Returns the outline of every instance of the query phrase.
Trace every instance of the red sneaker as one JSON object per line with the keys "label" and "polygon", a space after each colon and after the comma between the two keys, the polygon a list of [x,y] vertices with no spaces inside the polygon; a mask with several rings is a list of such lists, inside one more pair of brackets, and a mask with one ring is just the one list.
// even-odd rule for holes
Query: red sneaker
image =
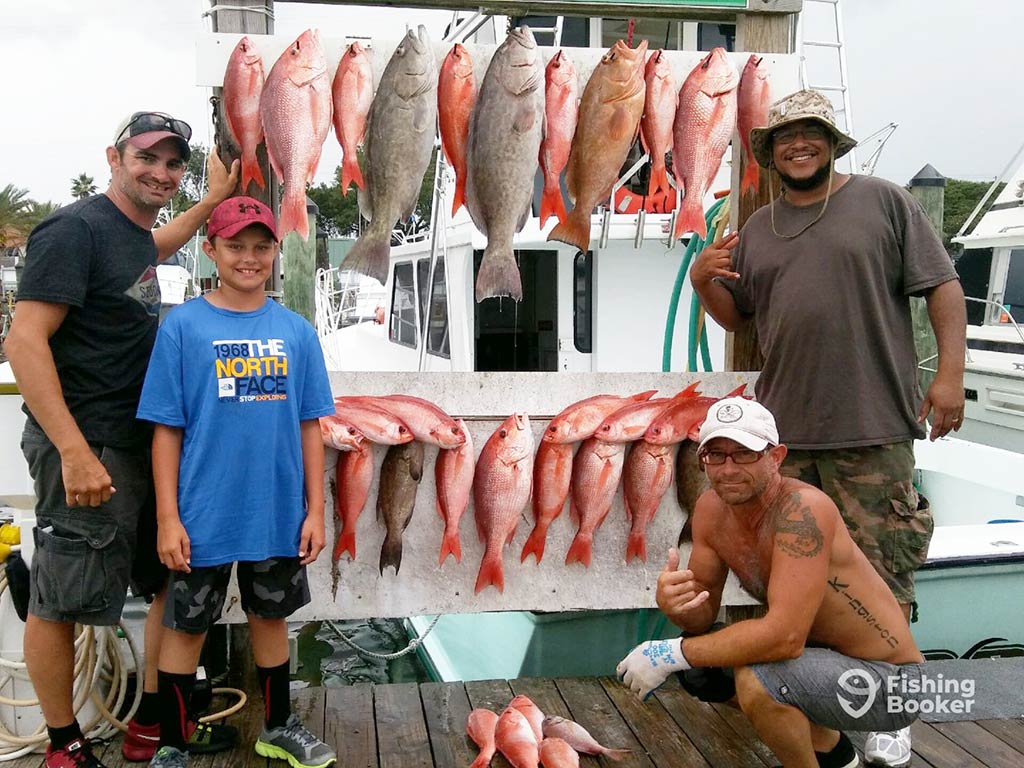
{"label": "red sneaker", "polygon": [[159,723],[151,725],[140,725],[134,717],[128,724],[128,730],[124,737],[121,750],[124,760],[131,762],[141,762],[151,760],[159,744],[160,728]]}
{"label": "red sneaker", "polygon": [[[192,754],[215,753],[233,748],[237,742],[238,732],[236,728],[225,724],[209,723],[200,723],[190,720],[187,725],[188,739],[186,746],[187,751]],[[159,724],[149,725],[141,725],[133,718],[128,724],[128,731],[125,735],[122,744],[122,757],[129,762],[142,762],[151,760],[159,744],[160,728]]]}
{"label": "red sneaker", "polygon": [[47,747],[44,763],[45,768],[107,768],[104,764],[93,755],[85,739],[76,739],[59,749],[54,749],[52,745]]}

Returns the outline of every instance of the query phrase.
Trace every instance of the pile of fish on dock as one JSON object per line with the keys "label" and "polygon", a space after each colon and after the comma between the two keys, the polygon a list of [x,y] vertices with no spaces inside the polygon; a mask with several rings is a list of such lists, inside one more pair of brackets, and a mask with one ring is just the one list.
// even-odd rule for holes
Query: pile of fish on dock
{"label": "pile of fish on dock", "polygon": [[[378,565],[381,575],[389,565],[399,572],[402,556],[402,535],[414,513],[417,487],[425,471],[424,444],[439,448],[435,468],[437,511],[445,525],[438,562],[441,567],[449,556],[462,563],[459,524],[472,496],[477,532],[485,548],[475,586],[476,593],[492,585],[504,591],[503,551],[515,536],[518,523],[531,497],[534,527],[519,557],[543,559],[549,526],[561,514],[567,499],[578,530],[565,557],[565,564],[590,565],[594,535],[607,516],[621,482],[630,528],[624,561],[647,561],[647,530],[675,476],[680,507],[690,510],[706,485],[692,450],[681,449],[674,464],[672,446],[695,440],[710,407],[718,398],[701,396],[695,383],[671,397],[654,398],[654,389],[630,396],[607,394],[586,398],[565,408],[549,422],[537,447],[527,414],[512,413],[490,436],[477,458],[466,421],[454,419],[431,401],[405,395],[336,397],[336,414],[320,419],[324,444],[339,451],[335,479],[335,509],[340,527],[333,556],[336,562],[345,554],[356,559],[356,524],[367,503],[374,478],[373,443],[389,446],[381,467],[376,509],[386,531]],[[742,386],[726,396],[742,395]]]}
{"label": "pile of fish on dock", "polygon": [[[675,185],[685,192],[672,236],[677,239],[690,230],[706,238],[703,202],[737,126],[748,161],[742,189],[757,188],[758,169],[749,149],[749,129],[766,124],[770,99],[767,73],[760,58],[752,55],[740,75],[722,48],[713,49],[690,73],[678,91],[664,50],[648,54],[646,40],[633,49],[620,39],[607,51],[581,91],[569,48],[556,51],[544,67],[542,54],[528,26],[513,28],[491,58],[478,88],[472,59],[464,46],[455,43],[438,70],[427,30],[409,31],[394,51],[375,90],[368,51],[355,41],[346,49],[331,82],[318,32],[308,29],[278,58],[264,84],[262,60],[249,38],[243,36],[230,57],[224,79],[224,103],[229,127],[242,152],[242,185],[264,186],[255,151],[264,140],[273,171],[284,188],[278,232],[282,238],[292,230],[308,237],[304,188],[313,179],[332,120],[343,154],[341,186],[344,195],[353,182],[359,190],[359,208],[369,223],[342,266],[386,282],[392,228],[413,215],[439,124],[442,149],[457,178],[451,214],[465,205],[475,226],[488,239],[476,285],[476,300],[501,296],[522,299],[521,281],[512,242],[531,214],[535,174],[540,168],[544,181],[539,224],[554,215],[559,221],[547,238],[589,250],[592,210],[607,200],[638,137],[652,158],[646,210],[665,213],[676,205]],[[560,184],[563,171],[572,208],[567,211]],[[669,177],[665,157],[671,153],[673,182]],[[361,169],[356,150],[362,144],[364,159]]]}

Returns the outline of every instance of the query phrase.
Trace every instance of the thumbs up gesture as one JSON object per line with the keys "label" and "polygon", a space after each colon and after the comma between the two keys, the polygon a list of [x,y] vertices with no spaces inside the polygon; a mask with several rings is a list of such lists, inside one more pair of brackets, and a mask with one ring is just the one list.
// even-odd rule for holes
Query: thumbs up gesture
{"label": "thumbs up gesture", "polygon": [[709,591],[695,579],[692,570],[679,570],[680,559],[678,549],[672,547],[668,552],[666,564],[658,579],[656,597],[658,608],[673,622],[679,624],[679,620],[692,619],[694,610],[705,604],[710,596]]}

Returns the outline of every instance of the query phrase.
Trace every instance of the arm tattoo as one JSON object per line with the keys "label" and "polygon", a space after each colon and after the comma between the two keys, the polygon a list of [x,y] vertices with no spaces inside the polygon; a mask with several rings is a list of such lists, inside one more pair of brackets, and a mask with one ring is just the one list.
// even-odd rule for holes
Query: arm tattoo
{"label": "arm tattoo", "polygon": [[793,493],[781,500],[774,517],[775,541],[785,552],[795,557],[813,557],[821,552],[823,545],[823,536],[809,507],[802,501],[799,493]]}

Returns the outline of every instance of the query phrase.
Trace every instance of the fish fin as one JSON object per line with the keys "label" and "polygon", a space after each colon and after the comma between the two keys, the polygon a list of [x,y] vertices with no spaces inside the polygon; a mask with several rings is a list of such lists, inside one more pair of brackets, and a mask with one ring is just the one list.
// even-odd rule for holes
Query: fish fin
{"label": "fish fin", "polygon": [[650,400],[657,391],[658,390],[649,390],[631,396],[630,399],[636,402],[644,402]]}
{"label": "fish fin", "polygon": [[503,594],[504,582],[501,552],[499,547],[496,557],[489,550],[485,553],[475,586],[475,593],[479,593],[488,586],[494,586]]}
{"label": "fish fin", "polygon": [[631,506],[629,500],[628,495],[624,493],[623,496],[624,505],[626,516],[627,521],[632,521],[633,517]]}
{"label": "fish fin", "polygon": [[676,394],[672,399],[677,400],[687,399],[698,396],[700,393],[697,389],[701,381],[695,381],[689,385],[683,390]]}
{"label": "fish fin", "polygon": [[346,196],[350,184],[354,182],[359,189],[364,188],[364,183],[357,156],[353,156],[350,160],[349,156],[345,156],[342,163],[341,184],[342,196]]}
{"label": "fish fin", "polygon": [[543,557],[545,547],[547,531],[547,526],[538,522],[528,538],[523,548],[521,555],[521,562],[524,562],[530,554],[534,555],[538,564],[540,563]]}
{"label": "fish fin", "polygon": [[443,564],[446,558],[450,555],[454,556],[457,562],[461,564],[461,546],[458,527],[450,531],[446,530],[442,540],[439,558],[439,566]]}
{"label": "fish fin", "polygon": [[368,186],[357,189],[357,203],[359,211],[363,218],[368,221],[372,221],[373,215],[372,199],[369,190]]}
{"label": "fish fin", "polygon": [[566,556],[565,564],[568,565],[574,562],[579,562],[588,568],[591,562],[593,535],[584,533],[580,530],[575,537]]}
{"label": "fish fin", "polygon": [[478,303],[487,298],[509,296],[516,301],[521,301],[523,296],[520,273],[511,247],[488,242],[476,280],[475,298]]}
{"label": "fish fin", "polygon": [[422,478],[424,462],[424,451],[420,443],[415,450],[411,451],[412,455],[410,458],[410,475],[418,484]]}
{"label": "fish fin", "polygon": [[576,505],[574,497],[570,495],[570,519],[579,524],[582,518],[579,508]]}
{"label": "fish fin", "polygon": [[677,218],[673,237],[674,241],[680,239],[685,232],[692,232],[696,234],[702,239],[706,239],[707,235],[706,224],[702,202],[696,194],[691,194],[688,189],[683,199],[681,210]]}
{"label": "fish fin", "polygon": [[341,265],[341,269],[350,269],[376,279],[383,285],[387,282],[390,251],[390,233],[385,233],[383,237],[371,228],[364,232],[347,254]]}
{"label": "fish fin", "polygon": [[470,766],[470,768],[487,768],[490,764],[493,757],[493,752],[490,756],[486,751],[481,750]]}
{"label": "fish fin", "polygon": [[628,540],[626,552],[626,564],[630,563],[633,558],[637,558],[645,562],[647,561],[646,540],[646,530],[631,530]]}
{"label": "fish fin", "polygon": [[591,222],[589,213],[577,206],[548,234],[547,241],[559,241],[574,246],[584,253],[590,249],[590,236]]}
{"label": "fish fin", "polygon": [[624,139],[632,135],[635,140],[638,123],[634,122],[633,118],[625,107],[619,106],[614,111],[609,121],[607,133],[611,142]]}
{"label": "fish fin", "polygon": [[521,215],[517,223],[516,232],[521,232],[525,225],[529,219],[532,212],[532,197],[527,202]]}
{"label": "fish fin", "polygon": [[[284,183],[284,178],[280,164],[277,161],[275,156],[271,150],[269,143],[267,145],[267,153],[269,162],[273,173],[279,185]],[[266,135],[265,127],[264,125],[264,132]]]}
{"label": "fish fin", "polygon": [[522,134],[528,133],[533,127],[537,119],[537,112],[535,108],[524,101],[515,117],[512,128],[515,133]]}
{"label": "fish fin", "polygon": [[567,215],[564,202],[559,184],[556,178],[553,184],[546,184],[542,196],[540,208],[540,217],[539,226],[543,227],[547,219],[553,215],[557,217],[559,223],[564,222]]}
{"label": "fish fin", "polygon": [[609,759],[617,762],[622,760],[631,755],[633,751],[626,749],[606,749],[602,754]]}
{"label": "fish fin", "polygon": [[293,190],[286,187],[281,203],[277,231],[278,239],[281,243],[287,234],[294,231],[300,236],[302,240],[307,240],[309,235],[309,223],[306,205],[305,187],[301,186],[297,189]]}
{"label": "fish fin", "polygon": [[352,560],[356,560],[356,539],[355,530],[346,528],[339,533],[334,550],[333,559],[337,562],[345,552],[349,553]]}
{"label": "fish fin", "polygon": [[733,390],[728,393],[725,397],[737,397],[744,396],[744,394],[747,384],[745,383],[740,385]]}
{"label": "fish fin", "polygon": [[755,162],[748,162],[745,168],[741,183],[741,194],[745,194],[749,190],[756,192],[759,182],[759,165]]}
{"label": "fish fin", "polygon": [[453,218],[457,212],[466,202],[466,181],[465,172],[461,175],[456,174],[456,182],[453,197],[451,213]]}
{"label": "fish fin", "polygon": [[256,154],[253,152],[242,156],[242,191],[247,190],[250,182],[255,182],[260,189],[266,189],[266,184]]}
{"label": "fish fin", "polygon": [[399,571],[402,558],[402,539],[401,534],[394,535],[389,531],[386,535],[382,546],[379,564],[379,570],[382,576],[384,569],[388,566],[393,566],[397,575]]}

